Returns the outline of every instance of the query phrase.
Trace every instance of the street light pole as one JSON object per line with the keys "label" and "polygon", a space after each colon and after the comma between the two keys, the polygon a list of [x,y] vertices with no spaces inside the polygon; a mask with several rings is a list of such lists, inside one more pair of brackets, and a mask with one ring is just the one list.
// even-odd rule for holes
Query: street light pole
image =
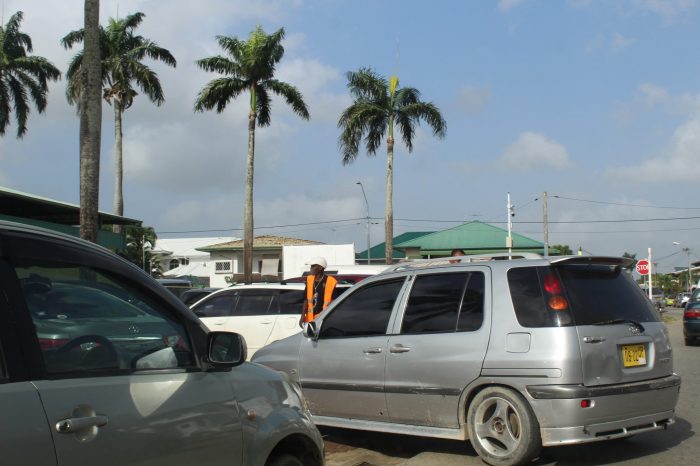
{"label": "street light pole", "polygon": [[[690,252],[691,252],[690,248],[686,247],[685,247],[681,250],[687,254],[688,267],[687,284],[687,291],[690,292],[692,291],[691,278],[691,271]],[[675,245],[679,245],[682,243],[675,241],[672,243]]]}
{"label": "street light pole", "polygon": [[368,202],[362,182],[356,182],[361,188],[363,196],[365,201],[366,207],[367,233],[367,264],[370,265],[370,223],[369,206]]}

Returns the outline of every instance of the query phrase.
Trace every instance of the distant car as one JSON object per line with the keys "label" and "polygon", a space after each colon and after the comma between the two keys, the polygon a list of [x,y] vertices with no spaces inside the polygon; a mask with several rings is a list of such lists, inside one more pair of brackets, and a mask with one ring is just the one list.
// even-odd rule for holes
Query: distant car
{"label": "distant car", "polygon": [[672,304],[676,307],[685,307],[690,298],[692,293],[688,292],[682,292],[677,294],[674,300],[674,304]]}
{"label": "distant car", "polygon": [[[339,284],[355,284],[373,275],[365,274],[335,274],[331,273],[332,276],[337,279]],[[305,283],[307,278],[308,274],[304,274],[303,276],[299,277],[295,277],[283,280],[288,283]]]}
{"label": "distant car", "polygon": [[35,227],[0,221],[0,374],[0,426],[3,464],[52,465],[148,466],[229,465],[276,466],[323,465],[323,443],[319,431],[313,425],[298,386],[285,375],[247,362],[245,340],[234,332],[209,332],[185,305],[138,268],[108,250],[82,240]]}
{"label": "distant car", "polygon": [[683,332],[686,345],[692,345],[700,336],[700,302],[696,302],[688,303],[683,315]]}
{"label": "distant car", "polygon": [[[244,336],[248,346],[248,354],[251,358],[257,350],[272,342],[300,332],[299,322],[303,307],[305,285],[301,283],[258,283],[236,285],[214,292],[191,306],[192,310],[210,330],[234,331]],[[339,284],[334,291],[334,299],[345,291],[349,286]]]}
{"label": "distant car", "polygon": [[168,278],[160,278],[156,280],[172,293],[179,298],[184,292],[189,290],[193,288],[193,285],[191,281],[186,279]]}

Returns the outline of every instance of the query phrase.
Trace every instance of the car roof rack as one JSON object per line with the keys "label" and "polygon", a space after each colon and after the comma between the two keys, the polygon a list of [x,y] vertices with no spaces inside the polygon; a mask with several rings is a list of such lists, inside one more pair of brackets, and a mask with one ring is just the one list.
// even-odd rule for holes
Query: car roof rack
{"label": "car roof rack", "polygon": [[469,263],[500,260],[535,259],[543,259],[544,257],[540,254],[528,252],[516,252],[512,253],[499,253],[443,257],[428,259],[410,259],[391,266],[381,273],[385,273],[404,270],[424,268],[433,266],[450,265],[462,263]]}

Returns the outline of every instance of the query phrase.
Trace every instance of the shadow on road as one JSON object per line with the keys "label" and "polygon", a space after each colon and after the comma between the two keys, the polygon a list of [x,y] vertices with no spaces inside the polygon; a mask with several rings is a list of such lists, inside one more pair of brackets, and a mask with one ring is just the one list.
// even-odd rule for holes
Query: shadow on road
{"label": "shadow on road", "polygon": [[468,442],[393,434],[325,427],[319,427],[324,439],[327,453],[335,453],[351,449],[358,448],[369,450],[388,456],[409,459],[423,452],[446,453],[473,457],[477,457],[476,453]]}

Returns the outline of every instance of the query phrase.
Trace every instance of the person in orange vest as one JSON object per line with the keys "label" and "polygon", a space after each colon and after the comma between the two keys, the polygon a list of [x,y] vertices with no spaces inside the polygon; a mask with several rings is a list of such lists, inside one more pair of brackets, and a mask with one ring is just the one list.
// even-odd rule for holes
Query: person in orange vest
{"label": "person in orange vest", "polygon": [[329,276],[324,273],[327,266],[326,258],[320,257],[315,257],[306,262],[306,265],[310,265],[310,272],[306,279],[306,285],[304,295],[304,300],[302,314],[300,321],[300,325],[313,319],[328,306],[332,299],[333,292],[337,284],[337,280],[333,277]]}

